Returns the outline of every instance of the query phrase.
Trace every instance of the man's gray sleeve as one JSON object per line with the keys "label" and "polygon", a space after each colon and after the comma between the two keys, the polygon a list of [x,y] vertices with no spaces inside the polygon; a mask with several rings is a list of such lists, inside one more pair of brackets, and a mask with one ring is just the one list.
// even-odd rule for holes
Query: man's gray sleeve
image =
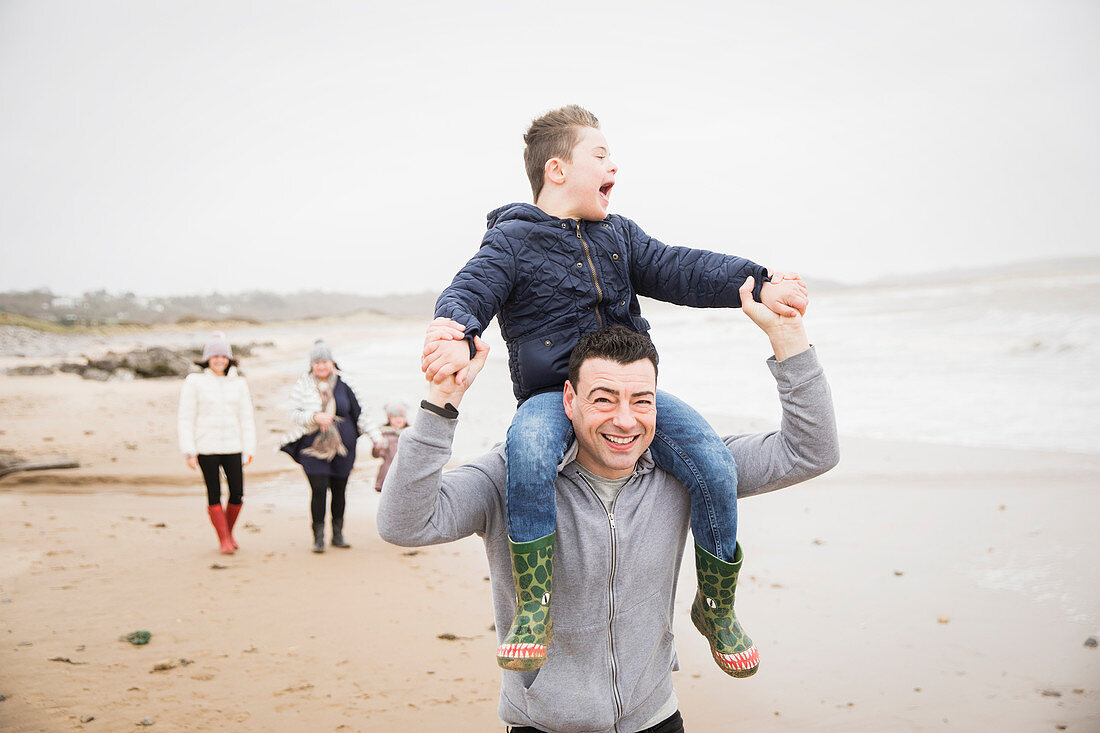
{"label": "man's gray sleeve", "polygon": [[379,534],[385,541],[402,546],[420,546],[453,541],[473,534],[492,535],[505,530],[501,507],[506,473],[503,458],[498,452],[492,452],[443,474],[443,468],[451,455],[452,442],[457,420],[442,417],[422,409],[417,414],[413,425],[401,434],[398,451],[384,484],[377,516]]}
{"label": "man's gray sleeve", "polygon": [[738,467],[738,497],[742,498],[783,488],[819,475],[834,467],[839,460],[839,444],[831,392],[815,350],[811,348],[778,363],[773,356],[766,361],[777,383],[782,409],[781,429],[777,431],[725,437],[725,442],[733,455]]}

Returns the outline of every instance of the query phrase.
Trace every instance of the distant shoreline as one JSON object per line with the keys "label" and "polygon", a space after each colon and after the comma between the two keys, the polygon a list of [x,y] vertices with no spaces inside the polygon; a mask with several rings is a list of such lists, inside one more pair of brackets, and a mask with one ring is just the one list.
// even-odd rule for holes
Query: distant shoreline
{"label": "distant shoreline", "polygon": [[[183,328],[230,328],[261,325],[287,325],[318,320],[378,316],[431,318],[438,290],[371,296],[345,292],[304,291],[290,292],[261,291],[157,296],[140,296],[130,293],[88,292],[80,296],[56,294],[47,289],[0,292],[0,325],[15,325],[58,333],[92,334],[111,333],[144,327],[177,325]],[[810,285],[812,294],[951,284],[993,281],[1024,276],[1044,277],[1062,274],[1100,273],[1100,256],[1084,256],[1029,260],[981,268],[952,268],[913,274],[892,274],[865,280],[846,282],[801,273]]]}

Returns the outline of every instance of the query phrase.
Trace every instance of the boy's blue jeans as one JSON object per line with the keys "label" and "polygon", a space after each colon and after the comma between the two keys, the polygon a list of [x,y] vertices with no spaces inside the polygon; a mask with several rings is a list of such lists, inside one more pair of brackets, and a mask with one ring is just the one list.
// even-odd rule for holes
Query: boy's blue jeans
{"label": "boy's blue jeans", "polygon": [[[657,466],[670,473],[688,489],[691,501],[691,525],[696,543],[719,559],[732,563],[735,549],[737,517],[736,507],[737,487],[736,464],[728,449],[706,420],[687,404],[670,394],[659,389],[656,400],[657,417],[655,434],[650,450]],[[554,532],[556,523],[555,486],[558,465],[573,438],[572,424],[565,414],[560,390],[534,395],[520,406],[508,430],[506,443],[507,475],[506,505],[509,537],[514,542],[529,542]]]}

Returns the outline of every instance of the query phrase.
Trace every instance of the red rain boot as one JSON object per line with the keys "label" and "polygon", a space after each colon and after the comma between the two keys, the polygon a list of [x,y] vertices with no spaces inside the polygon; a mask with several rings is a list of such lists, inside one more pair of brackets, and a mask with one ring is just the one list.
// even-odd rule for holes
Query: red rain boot
{"label": "red rain boot", "polygon": [[220,545],[220,549],[223,554],[234,554],[234,547],[229,537],[225,512],[220,504],[216,504],[208,506],[208,512],[212,523],[217,533]]}
{"label": "red rain boot", "polygon": [[233,529],[242,507],[242,504],[233,504],[227,503],[225,510],[226,521],[229,539],[234,549],[239,549],[239,545],[235,540],[233,536]]}

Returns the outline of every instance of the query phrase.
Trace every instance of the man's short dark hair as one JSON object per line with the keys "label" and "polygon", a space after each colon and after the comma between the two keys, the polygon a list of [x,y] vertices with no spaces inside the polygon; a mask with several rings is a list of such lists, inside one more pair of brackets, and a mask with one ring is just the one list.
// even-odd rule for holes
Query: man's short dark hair
{"label": "man's short dark hair", "polygon": [[658,354],[648,334],[632,331],[622,326],[615,325],[601,328],[584,335],[573,349],[568,365],[568,378],[575,391],[578,387],[579,373],[582,364],[589,359],[604,359],[624,366],[647,358],[653,365],[656,377],[658,360]]}

